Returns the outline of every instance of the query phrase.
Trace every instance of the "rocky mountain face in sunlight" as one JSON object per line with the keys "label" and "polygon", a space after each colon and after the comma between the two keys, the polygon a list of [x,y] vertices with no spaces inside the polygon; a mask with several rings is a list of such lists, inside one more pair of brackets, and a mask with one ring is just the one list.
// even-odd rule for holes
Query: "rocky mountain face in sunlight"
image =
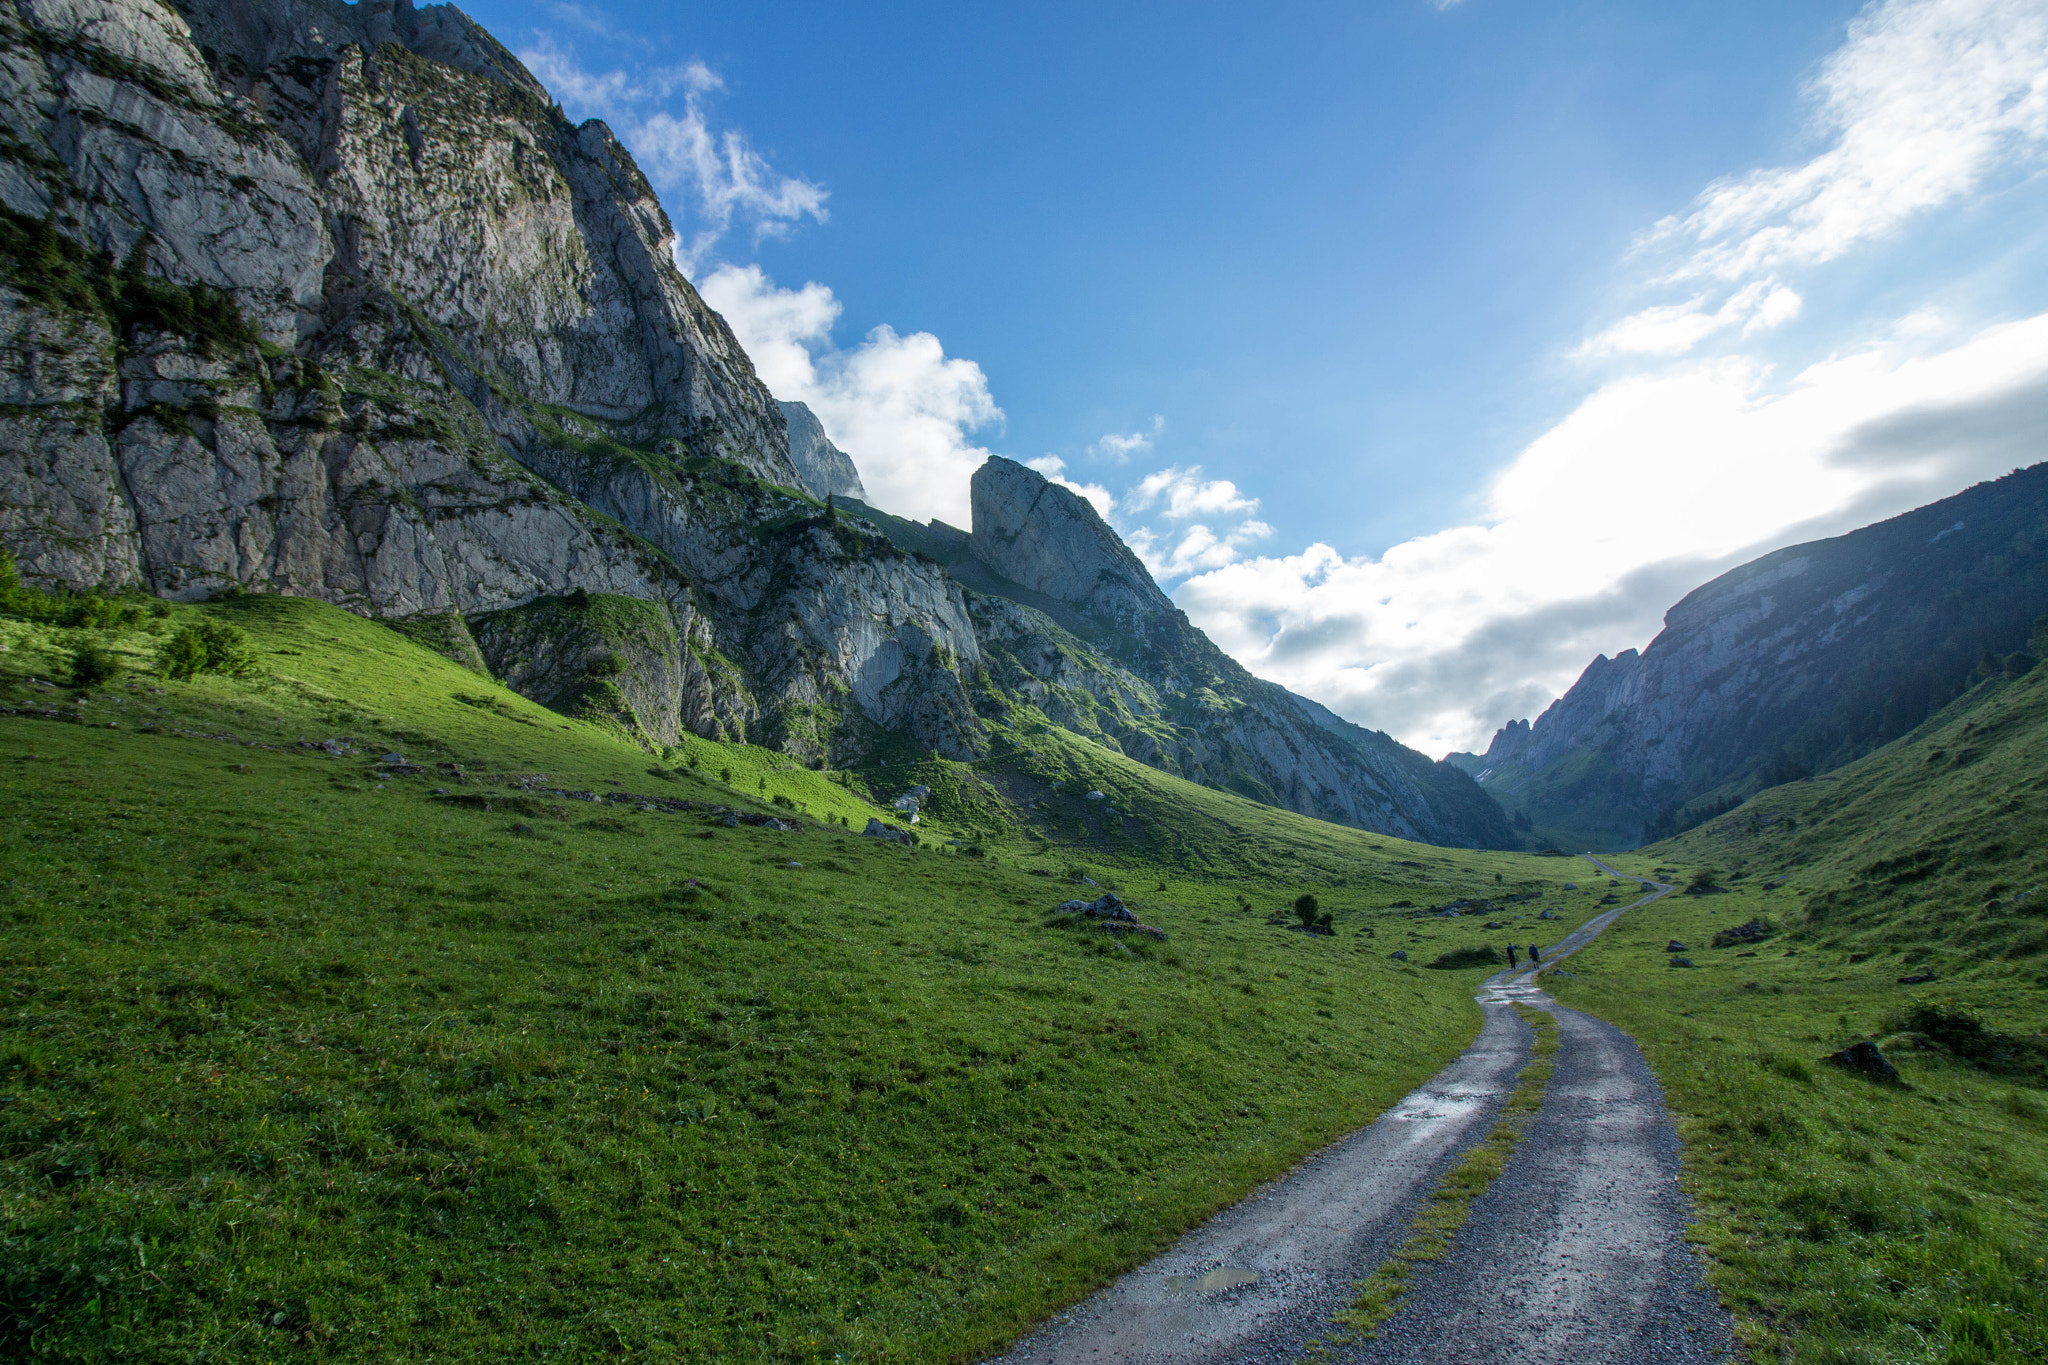
{"label": "rocky mountain face in sunlight", "polygon": [[1485,755],[1450,756],[1511,809],[1559,840],[1623,849],[1680,830],[1727,809],[1759,789],[1830,770],[1907,733],[1984,676],[2033,666],[2033,622],[2048,609],[2048,465],[2037,465],[1848,535],[1789,547],[1732,570],[1692,592],[1667,613],[1664,629],[1645,650],[1596,659],[1573,687],[1533,722],[1515,721],[1498,732]]}
{"label": "rocky mountain face in sunlight", "polygon": [[560,710],[609,723],[656,749],[687,733],[765,743],[809,764],[845,765],[889,742],[965,759],[987,752],[989,721],[1020,705],[1164,769],[1331,820],[1446,842],[1512,845],[1501,811],[1467,778],[1247,675],[1188,624],[1091,508],[1023,468],[998,459],[975,480],[976,532],[862,517],[860,474],[804,405],[774,401],[731,332],[673,265],[671,224],[633,159],[600,121],[572,124],[513,55],[453,7],[372,0],[0,0],[0,236],[0,538],[30,582],[79,590],[137,590],[190,601],[227,589],[314,596],[378,618]]}

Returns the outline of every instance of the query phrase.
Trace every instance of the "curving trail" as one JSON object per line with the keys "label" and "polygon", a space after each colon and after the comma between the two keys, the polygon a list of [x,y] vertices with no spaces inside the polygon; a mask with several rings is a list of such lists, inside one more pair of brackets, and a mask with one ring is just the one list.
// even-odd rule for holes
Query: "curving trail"
{"label": "curving trail", "polygon": [[[1544,1010],[1561,1025],[1555,1072],[1544,1101],[1502,1177],[1478,1200],[1446,1259],[1422,1275],[1375,1339],[1338,1352],[1344,1361],[1541,1365],[1723,1360],[1733,1353],[1727,1317],[1703,1285],[1698,1262],[1682,1242],[1690,1208],[1676,1184],[1678,1145],[1657,1087],[1632,1040],[1607,1024],[1557,1005],[1535,985],[1537,977],[1590,942],[1622,914],[1670,894],[1670,885],[1638,880],[1648,894],[1589,922],[1545,950],[1544,963],[1494,975],[1477,998],[1487,1017],[1479,1038],[1458,1059],[1380,1118],[1188,1234],[1171,1250],[1047,1323],[1000,1358],[1003,1365],[1196,1365],[1296,1362],[1352,1297],[1352,1287],[1403,1241],[1413,1209],[1464,1150],[1488,1132],[1528,1055],[1531,1033],[1510,1002]],[[1587,854],[1609,876],[1627,877]]]}

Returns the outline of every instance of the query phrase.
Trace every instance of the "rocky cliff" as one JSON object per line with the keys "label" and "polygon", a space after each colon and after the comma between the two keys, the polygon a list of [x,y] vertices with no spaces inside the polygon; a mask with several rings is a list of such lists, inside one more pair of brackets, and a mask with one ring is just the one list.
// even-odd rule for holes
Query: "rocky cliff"
{"label": "rocky cliff", "polygon": [[[453,7],[324,0],[0,0],[0,201],[9,248],[0,294],[0,534],[32,581],[196,597],[229,586],[316,596],[389,619],[430,617],[467,658],[468,621],[575,594],[658,603],[662,625],[619,637],[609,714],[655,743],[686,729],[779,744],[814,762],[844,757],[897,728],[950,755],[974,753],[977,733],[962,679],[978,657],[961,590],[937,569],[819,515],[791,459],[785,420],[730,332],[673,266],[671,225],[635,164],[602,123],[570,124],[513,57]],[[553,697],[591,690],[561,675],[502,618],[476,642],[513,651],[526,684]]]}
{"label": "rocky cliff", "polygon": [[1644,651],[1597,658],[1572,688],[1533,722],[1515,721],[1497,733],[1486,754],[1452,756],[1506,805],[1555,838],[1619,849],[1691,825],[1768,785],[1831,769],[1907,732],[1989,670],[2032,667],[2027,648],[2034,619],[2048,609],[2048,465],[2038,465],[1848,535],[1787,548],[1730,571],[1690,593],[1666,615],[1664,629]]}
{"label": "rocky cliff", "polygon": [[1087,501],[1020,464],[996,456],[985,463],[971,481],[973,531],[877,516],[878,524],[907,548],[940,561],[969,588],[985,672],[976,705],[999,715],[1023,708],[1152,766],[1202,784],[1334,822],[1445,844],[1511,848],[1519,845],[1502,809],[1467,776],[1250,674],[1194,627]]}
{"label": "rocky cliff", "polygon": [[378,618],[562,711],[597,719],[658,748],[690,733],[770,744],[812,764],[846,765],[888,740],[963,759],[986,751],[986,713],[1024,706],[1169,771],[1328,819],[1447,843],[1512,844],[1501,811],[1466,778],[1247,675],[1191,626],[1086,503],[1004,459],[976,476],[974,533],[867,514],[858,473],[802,404],[776,404],[728,329],[672,264],[673,229],[638,167],[601,122],[572,125],[513,56],[453,7],[378,0],[0,0],[0,538],[29,580],[67,589],[140,590],[188,600],[226,589],[312,595]]}
{"label": "rocky cliff", "polygon": [[806,404],[799,401],[779,401],[778,406],[787,424],[790,455],[803,488],[816,498],[849,498],[864,502],[868,497],[852,459],[831,442],[819,420]]}

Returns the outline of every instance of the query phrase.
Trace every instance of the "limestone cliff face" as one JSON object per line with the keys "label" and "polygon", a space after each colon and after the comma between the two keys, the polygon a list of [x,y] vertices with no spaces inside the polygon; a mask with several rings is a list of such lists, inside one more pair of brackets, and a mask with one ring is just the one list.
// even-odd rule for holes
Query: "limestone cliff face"
{"label": "limestone cliff face", "polygon": [[799,488],[783,417],[730,332],[672,265],[672,230],[644,177],[602,123],[569,124],[512,56],[454,8],[374,0],[0,0],[0,224],[21,244],[0,278],[0,535],[32,580],[197,597],[228,585],[321,597],[370,615],[489,615],[579,591],[659,604],[677,652],[670,683],[617,690],[641,734],[740,733],[819,761],[860,748],[878,728],[900,729],[949,754],[976,751],[962,676],[978,658],[960,588],[887,544],[813,525],[818,509],[773,487]]}
{"label": "limestone cliff face", "polygon": [[976,573],[964,574],[974,590],[1010,599],[978,599],[973,610],[995,685],[1037,706],[1060,725],[1095,735],[1150,766],[1319,818],[1431,842],[1510,848],[1519,846],[1502,810],[1465,775],[1252,675],[1214,646],[1160,590],[1142,564],[1082,498],[1015,462],[993,457],[972,479],[973,529],[966,548]]}
{"label": "limestone cliff face", "polygon": [[805,403],[798,401],[779,401],[778,405],[787,423],[791,458],[806,491],[821,499],[831,496],[866,502],[868,496],[852,459],[830,441],[818,419]]}
{"label": "limestone cliff face", "polygon": [[1484,754],[1464,760],[1489,791],[1548,831],[1624,847],[1674,831],[1767,785],[1836,767],[1907,731],[1975,680],[1988,652],[2001,657],[2026,647],[2033,619],[2048,606],[2048,465],[2038,465],[1846,536],[1786,548],[1731,571],[1691,592],[1666,615],[1664,629],[1644,651],[1597,658],[1572,688],[1533,722],[1510,723]]}

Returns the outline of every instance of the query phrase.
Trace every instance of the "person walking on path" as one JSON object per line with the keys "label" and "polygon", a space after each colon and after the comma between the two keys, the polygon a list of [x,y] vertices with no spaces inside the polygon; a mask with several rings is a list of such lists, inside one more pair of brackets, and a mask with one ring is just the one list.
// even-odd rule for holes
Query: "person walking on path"
{"label": "person walking on path", "polygon": [[1510,966],[1512,970],[1518,966],[1517,949],[1516,945],[1510,943],[1507,950],[1510,958]]}
{"label": "person walking on path", "polygon": [[1528,954],[1532,965],[1540,962],[1540,956],[1538,945],[1531,943],[1528,948]]}

